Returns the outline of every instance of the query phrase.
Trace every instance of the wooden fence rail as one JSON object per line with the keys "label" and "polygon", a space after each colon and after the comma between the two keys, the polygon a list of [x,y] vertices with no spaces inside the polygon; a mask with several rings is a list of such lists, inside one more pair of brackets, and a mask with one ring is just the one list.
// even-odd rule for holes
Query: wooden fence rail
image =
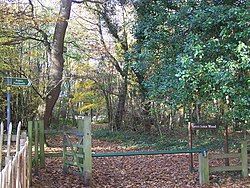
{"label": "wooden fence rail", "polygon": [[[11,137],[14,135],[11,135],[12,129],[12,124],[10,124],[8,131],[9,131],[8,135],[7,148],[7,154],[5,160],[5,165],[3,169],[1,170],[0,175],[0,188],[26,188],[30,187],[29,176],[31,176],[31,171],[29,171],[28,162],[28,145],[29,141],[26,137],[26,134],[20,136],[21,128],[21,123],[19,123],[17,128],[16,143],[15,154],[13,158],[10,154],[11,147]],[[4,137],[3,132],[3,123],[1,123],[0,142],[0,146],[1,146],[0,150],[1,168],[2,166],[2,149]]]}

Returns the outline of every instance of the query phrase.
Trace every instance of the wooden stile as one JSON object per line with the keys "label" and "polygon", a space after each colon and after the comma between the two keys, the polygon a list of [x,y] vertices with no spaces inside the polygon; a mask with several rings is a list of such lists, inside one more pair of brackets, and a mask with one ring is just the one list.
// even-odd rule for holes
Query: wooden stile
{"label": "wooden stile", "polygon": [[[247,146],[247,141],[242,141],[241,148],[241,153],[235,153],[215,154],[208,154],[208,157],[204,156],[200,154],[199,157],[199,176],[200,184],[208,184],[209,182],[209,173],[215,172],[234,171],[241,171],[242,175],[243,178],[248,177],[248,165]],[[215,166],[209,167],[209,162],[208,164],[209,159],[228,159],[231,158],[239,158],[241,163],[240,165],[232,166]]]}

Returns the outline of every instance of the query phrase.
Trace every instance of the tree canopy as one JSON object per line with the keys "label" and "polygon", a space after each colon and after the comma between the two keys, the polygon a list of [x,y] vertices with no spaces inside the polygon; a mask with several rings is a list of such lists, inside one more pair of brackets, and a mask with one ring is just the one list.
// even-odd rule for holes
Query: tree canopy
{"label": "tree canopy", "polygon": [[[218,113],[228,112],[228,115],[235,118],[243,124],[248,124],[249,110],[249,28],[249,6],[247,2],[225,1],[225,3],[208,3],[205,1],[189,1],[186,3],[166,6],[165,1],[141,1],[147,3],[150,10],[142,8],[146,5],[141,5],[137,8],[140,15],[135,35],[138,39],[136,49],[139,53],[136,56],[136,62],[134,66],[148,76],[143,82],[147,89],[149,98],[169,106],[177,109],[189,104],[189,108],[192,103],[197,103],[208,109],[213,110],[207,106],[215,107]],[[213,112],[208,110],[206,113]]]}
{"label": "tree canopy", "polygon": [[0,8],[2,13],[0,17],[0,47],[1,61],[0,65],[1,81],[1,119],[5,119],[5,97],[6,87],[5,79],[7,72],[13,77],[24,77],[32,79],[32,88],[12,88],[12,95],[17,100],[12,100],[13,117],[15,122],[21,116],[28,120],[35,117],[45,118],[48,126],[51,122],[74,117],[87,112],[105,115],[112,129],[129,128],[135,129],[142,128],[149,131],[153,125],[159,129],[167,124],[185,125],[187,121],[205,122],[210,121],[227,121],[240,128],[249,126],[250,105],[250,72],[249,51],[250,25],[249,2],[244,0],[181,1],[147,0],[125,1],[104,0],[100,1],[69,1],[65,0],[49,2],[33,0],[21,1],[2,1]]}

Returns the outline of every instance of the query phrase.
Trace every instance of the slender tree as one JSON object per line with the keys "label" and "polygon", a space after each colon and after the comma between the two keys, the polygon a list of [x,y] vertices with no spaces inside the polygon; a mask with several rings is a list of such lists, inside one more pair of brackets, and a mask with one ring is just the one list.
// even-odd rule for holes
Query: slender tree
{"label": "slender tree", "polygon": [[70,16],[70,13],[72,4],[72,0],[61,0],[60,7],[59,16],[57,20],[53,37],[53,40],[50,47],[48,48],[49,54],[49,58],[51,65],[50,69],[49,78],[50,82],[48,87],[49,91],[46,97],[46,103],[44,115],[44,123],[46,128],[48,127],[50,118],[52,113],[52,111],[59,96],[61,90],[61,86],[63,75],[64,57],[63,59],[64,45],[64,40],[66,31],[68,24],[68,20]]}

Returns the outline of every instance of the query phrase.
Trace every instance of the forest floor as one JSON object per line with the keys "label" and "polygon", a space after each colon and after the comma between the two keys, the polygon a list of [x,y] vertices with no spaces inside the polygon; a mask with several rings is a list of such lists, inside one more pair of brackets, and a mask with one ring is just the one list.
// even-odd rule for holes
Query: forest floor
{"label": "forest floor", "polygon": [[[201,186],[199,184],[198,169],[198,159],[197,155],[194,155],[194,163],[195,171],[191,173],[189,171],[189,154],[177,154],[175,155],[165,155],[143,156],[115,157],[93,158],[92,188],[139,188],[156,188],[193,187],[197,188],[224,187],[232,188],[237,187],[243,188],[246,187],[250,187],[250,178],[240,178],[240,173],[222,173],[210,175],[210,184]],[[84,187],[83,182],[83,178],[78,176],[63,173],[63,161],[62,157],[51,157],[46,159],[46,169],[39,169],[37,176],[33,172],[32,183],[32,188],[71,188]],[[136,149],[132,147],[124,147],[117,143],[97,140],[93,140],[93,152],[110,152],[133,151]],[[53,153],[62,152],[63,139],[62,136],[53,136],[48,139],[50,147],[45,148],[46,153]]]}

